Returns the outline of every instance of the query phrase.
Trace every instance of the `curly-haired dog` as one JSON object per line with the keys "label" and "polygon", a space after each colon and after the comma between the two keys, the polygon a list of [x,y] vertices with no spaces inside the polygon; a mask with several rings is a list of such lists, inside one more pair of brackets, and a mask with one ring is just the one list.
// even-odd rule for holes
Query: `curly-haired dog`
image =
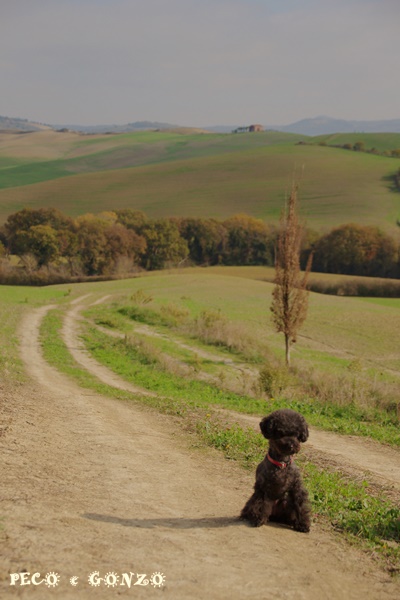
{"label": "curly-haired dog", "polygon": [[296,531],[305,532],[310,531],[310,508],[307,491],[303,485],[299,470],[293,461],[293,455],[299,452],[301,443],[308,439],[308,426],[303,416],[291,409],[281,409],[273,412],[260,422],[260,428],[264,437],[269,440],[269,450],[266,456],[256,469],[256,480],[253,494],[247,502],[242,511],[240,518],[248,520],[253,526],[260,526],[270,521],[275,521],[291,525]]}

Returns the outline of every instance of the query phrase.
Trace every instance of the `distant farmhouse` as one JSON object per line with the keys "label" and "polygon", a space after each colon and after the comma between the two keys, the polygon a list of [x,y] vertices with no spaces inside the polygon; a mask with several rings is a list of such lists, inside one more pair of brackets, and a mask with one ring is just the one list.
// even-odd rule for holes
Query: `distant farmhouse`
{"label": "distant farmhouse", "polygon": [[258,132],[263,132],[264,130],[263,126],[259,124],[253,124],[253,125],[242,127],[238,127],[237,129],[233,130],[233,133],[239,133]]}

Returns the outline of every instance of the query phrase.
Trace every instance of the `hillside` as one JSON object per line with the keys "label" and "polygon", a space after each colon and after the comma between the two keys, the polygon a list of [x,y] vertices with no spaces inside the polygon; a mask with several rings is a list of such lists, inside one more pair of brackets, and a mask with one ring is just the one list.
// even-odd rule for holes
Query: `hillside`
{"label": "hillside", "polygon": [[0,132],[19,132],[38,131],[46,129],[50,129],[50,126],[35,122],[29,121],[28,119],[16,118],[0,116]]}
{"label": "hillside", "polygon": [[[300,198],[302,211],[310,227],[328,229],[341,223],[354,221],[363,224],[378,224],[388,230],[396,231],[396,220],[400,214],[400,195],[394,191],[392,178],[399,166],[396,159],[360,152],[351,152],[318,144],[319,140],[297,135],[274,132],[238,135],[170,132],[146,132],[112,135],[82,135],[71,132],[42,131],[37,133],[0,135],[0,221],[4,222],[8,215],[24,207],[54,206],[72,216],[88,212],[97,212],[114,208],[134,208],[142,210],[152,217],[165,216],[193,216],[226,218],[241,211],[271,221],[277,221],[294,172],[304,167]],[[399,148],[399,136],[377,136],[375,146]]]}
{"label": "hillside", "polygon": [[367,133],[400,132],[400,119],[367,121],[337,119],[326,116],[319,116],[312,118],[304,119],[287,125],[279,126],[271,126],[272,129],[280,131],[295,133],[311,136],[348,132],[347,133],[363,132]]}

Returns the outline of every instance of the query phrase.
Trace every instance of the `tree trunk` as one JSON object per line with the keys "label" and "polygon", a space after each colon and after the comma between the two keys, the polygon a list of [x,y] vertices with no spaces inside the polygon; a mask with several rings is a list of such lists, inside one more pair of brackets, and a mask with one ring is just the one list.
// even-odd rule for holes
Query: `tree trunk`
{"label": "tree trunk", "polygon": [[285,334],[285,356],[286,366],[289,367],[290,365],[290,352],[291,348],[290,341],[290,336],[287,334]]}

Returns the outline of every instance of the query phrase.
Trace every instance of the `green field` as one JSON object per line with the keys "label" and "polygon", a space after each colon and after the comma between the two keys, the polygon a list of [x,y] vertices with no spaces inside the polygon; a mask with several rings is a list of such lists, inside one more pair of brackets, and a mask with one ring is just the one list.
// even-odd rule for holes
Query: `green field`
{"label": "green field", "polygon": [[[353,152],[315,145],[297,144],[305,137],[275,132],[255,134],[223,134],[148,132],[116,135],[86,136],[70,133],[41,132],[0,139],[0,222],[4,222],[8,215],[24,207],[53,206],[72,216],[116,208],[132,208],[142,210],[150,217],[189,216],[224,218],[243,212],[262,219],[276,222],[291,186],[293,175],[304,167],[300,190],[301,211],[309,227],[325,230],[347,222],[378,225],[390,232],[397,232],[396,221],[400,216],[400,194],[393,190],[392,178],[398,167],[398,160],[360,152]],[[397,145],[397,138],[384,143]]]}

